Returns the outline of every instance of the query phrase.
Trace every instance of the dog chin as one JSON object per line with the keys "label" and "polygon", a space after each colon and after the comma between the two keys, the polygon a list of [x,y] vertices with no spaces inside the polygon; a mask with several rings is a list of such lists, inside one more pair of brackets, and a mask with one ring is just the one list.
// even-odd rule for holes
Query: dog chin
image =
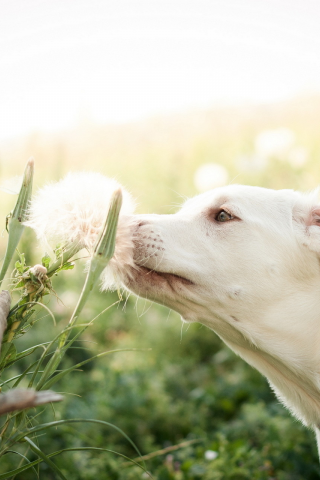
{"label": "dog chin", "polygon": [[135,267],[130,269],[123,281],[126,287],[138,295],[165,305],[178,310],[174,299],[176,301],[185,297],[195,285],[192,281],[179,275],[172,273],[156,271],[144,266],[136,265]]}

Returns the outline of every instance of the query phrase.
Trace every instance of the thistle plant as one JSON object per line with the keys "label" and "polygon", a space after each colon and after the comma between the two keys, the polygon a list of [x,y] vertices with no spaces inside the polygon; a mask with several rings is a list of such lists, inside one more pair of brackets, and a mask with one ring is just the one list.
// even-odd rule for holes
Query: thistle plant
{"label": "thistle plant", "polygon": [[[8,222],[8,244],[0,276],[2,282],[16,253],[16,249],[24,228],[28,226],[34,229],[38,238],[51,253],[45,253],[39,263],[33,266],[28,265],[24,253],[18,253],[10,280],[11,291],[20,293],[20,299],[10,308],[10,294],[4,290],[0,294],[0,339],[1,343],[0,364],[0,377],[21,359],[39,351],[41,355],[20,374],[2,381],[0,399],[0,415],[4,415],[0,433],[0,460],[9,451],[21,456],[21,464],[12,471],[0,474],[0,479],[10,478],[44,461],[55,473],[57,478],[66,479],[51,458],[71,448],[47,454],[42,451],[37,438],[39,433],[50,428],[76,422],[89,422],[104,424],[119,431],[132,445],[141,456],[133,442],[117,427],[103,420],[77,419],[54,421],[50,423],[34,425],[33,418],[35,414],[29,408],[64,399],[61,395],[49,390],[64,377],[90,361],[114,353],[110,351],[100,353],[69,368],[64,368],[61,362],[66,352],[95,319],[81,322],[81,312],[94,286],[101,280],[104,288],[115,280],[109,282],[110,270],[116,273],[118,263],[131,261],[130,221],[124,216],[133,211],[133,204],[128,193],[122,190],[116,182],[96,173],[84,173],[70,174],[60,182],[44,187],[30,204],[34,163],[32,159],[28,161],[17,203]],[[45,296],[54,295],[53,278],[63,270],[73,270],[72,257],[83,248],[87,249],[89,257],[85,282],[79,299],[67,324],[53,339],[19,352],[16,345],[16,339],[27,333],[33,327],[35,311],[43,308],[54,318],[53,314],[43,302]],[[11,449],[22,441],[38,458],[31,463],[24,454]],[[21,389],[19,384],[28,378],[28,389]],[[79,448],[93,450],[92,446]],[[110,451],[106,449],[96,449],[102,451]]]}

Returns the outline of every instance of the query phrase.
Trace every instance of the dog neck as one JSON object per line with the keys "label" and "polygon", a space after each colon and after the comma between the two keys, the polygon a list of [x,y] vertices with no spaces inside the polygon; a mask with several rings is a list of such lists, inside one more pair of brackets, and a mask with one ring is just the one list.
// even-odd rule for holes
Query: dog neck
{"label": "dog neck", "polygon": [[305,425],[313,425],[320,424],[320,378],[319,374],[320,356],[320,286],[316,282],[303,291],[289,293],[280,300],[255,310],[255,313],[240,319],[223,313],[219,314],[212,312],[210,317],[201,318],[199,321],[215,331],[227,345],[247,362],[265,375],[277,396]]}

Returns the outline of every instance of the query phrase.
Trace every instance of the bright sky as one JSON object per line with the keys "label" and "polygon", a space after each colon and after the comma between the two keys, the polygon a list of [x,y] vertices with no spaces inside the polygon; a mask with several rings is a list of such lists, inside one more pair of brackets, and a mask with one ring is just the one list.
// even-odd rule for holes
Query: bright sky
{"label": "bright sky", "polygon": [[44,130],[59,129],[74,125],[81,114],[86,111],[96,122],[119,122],[137,119],[145,116],[197,107],[206,108],[216,104],[271,101],[309,92],[320,92],[320,0],[55,0],[0,0],[0,139],[37,129]]}

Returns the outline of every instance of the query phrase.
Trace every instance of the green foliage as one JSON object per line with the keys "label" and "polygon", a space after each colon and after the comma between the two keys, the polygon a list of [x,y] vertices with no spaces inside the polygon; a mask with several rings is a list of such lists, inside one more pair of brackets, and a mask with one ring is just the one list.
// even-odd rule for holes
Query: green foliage
{"label": "green foliage", "polygon": [[[136,310],[141,313],[146,307],[142,301],[136,306],[135,298],[129,298],[123,311],[124,304],[107,311],[91,326],[63,359],[61,370],[72,369],[71,375],[61,375],[55,384],[62,391],[78,395],[66,396],[65,401],[55,407],[56,419],[95,418],[110,421],[127,434],[144,454],[171,447],[185,440],[199,440],[187,447],[146,460],[146,468],[155,478],[188,479],[255,479],[312,480],[320,477],[314,435],[294,420],[275,399],[265,379],[226,348],[214,334],[198,324],[180,333],[180,318],[172,313],[168,322],[166,308],[154,306],[139,320]],[[89,450],[77,452],[66,452],[53,458],[55,464],[69,480],[113,479],[128,480],[142,477],[143,472],[136,466],[128,466],[128,460],[107,452]],[[93,424],[82,424],[47,431],[45,437],[39,437],[42,450],[48,455],[61,449],[90,447],[105,448],[135,459],[137,455],[131,446],[117,430]],[[81,362],[86,362],[101,349],[131,349],[133,345],[142,349],[152,347],[152,351],[116,352],[100,356],[80,367],[91,366],[83,371],[77,371]],[[39,322],[37,334],[41,337],[52,337],[56,326]],[[96,291],[92,300],[95,309],[100,310],[108,299]],[[38,418],[41,423],[52,421],[52,411],[47,407]],[[15,464],[15,455],[9,454],[3,459],[12,470]],[[50,478],[48,467],[40,463],[40,478]],[[35,476],[31,469],[16,479],[32,480]],[[215,459],[207,460],[204,453],[209,450],[219,453]],[[28,347],[26,335],[19,340],[18,345]],[[27,448],[22,444],[18,451],[25,455]],[[21,370],[30,359],[21,359]],[[93,306],[89,303],[84,313],[88,314]],[[28,456],[31,461],[34,457],[29,452]],[[62,321],[57,315],[58,324]]]}
{"label": "green foliage", "polygon": [[46,252],[44,256],[43,256],[41,260],[41,264],[47,269],[49,269],[49,267],[51,260],[50,256],[49,256]]}
{"label": "green foliage", "polygon": [[30,267],[26,266],[25,256],[23,253],[19,253],[19,261],[18,259],[15,263],[15,268],[19,274],[20,273],[22,275],[28,270],[29,270]]}

